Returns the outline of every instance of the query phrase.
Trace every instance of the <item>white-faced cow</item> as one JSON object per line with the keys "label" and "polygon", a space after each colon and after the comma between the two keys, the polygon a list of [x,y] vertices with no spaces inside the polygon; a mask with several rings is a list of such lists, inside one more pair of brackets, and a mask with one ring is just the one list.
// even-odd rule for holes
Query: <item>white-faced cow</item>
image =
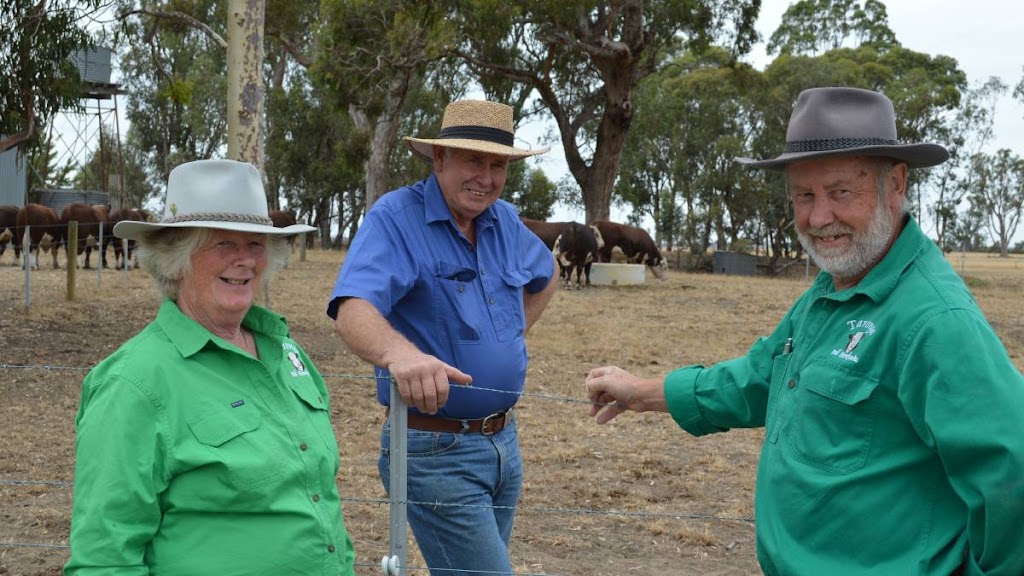
{"label": "white-faced cow", "polygon": [[69,264],[73,258],[81,258],[84,252],[84,265],[79,264],[79,267],[86,269],[90,268],[90,256],[99,234],[100,220],[92,206],[88,204],[75,202],[69,205],[62,210],[60,221],[64,243],[68,252],[70,247],[68,225],[72,221],[78,221],[77,240],[77,255],[67,254]]}
{"label": "white-faced cow", "polygon": [[133,262],[133,267],[138,269],[138,262],[135,253],[135,240],[127,240],[127,256],[124,252],[124,241],[114,236],[112,232],[113,228],[117,223],[125,220],[143,222],[148,221],[148,215],[144,210],[131,208],[118,208],[110,212],[104,232],[103,246],[100,250],[103,267],[107,266],[106,258],[107,246],[113,244],[113,248],[116,267],[123,268],[126,260]]}
{"label": "white-faced cow", "polygon": [[[7,244],[15,242],[15,232],[17,224],[17,216],[19,209],[17,206],[9,205],[0,205],[0,259],[6,250]],[[17,259],[18,252],[15,252],[14,266],[18,264]]]}
{"label": "white-faced cow", "polygon": [[43,205],[30,203],[20,208],[17,215],[15,231],[15,250],[16,258],[20,259],[25,227],[29,226],[30,250],[35,252],[35,269],[39,269],[39,251],[52,251],[54,269],[59,268],[57,253],[62,237],[60,226],[60,220],[52,208]]}
{"label": "white-faced cow", "polygon": [[571,222],[564,225],[560,235],[556,238],[552,251],[560,265],[562,277],[566,288],[573,288],[571,277],[574,269],[576,273],[575,288],[579,289],[583,287],[583,276],[585,276],[585,284],[590,285],[590,271],[592,263],[596,259],[599,248],[597,238],[591,228],[579,223]]}
{"label": "white-faced cow", "polygon": [[604,245],[599,252],[599,262],[610,262],[612,249],[618,247],[622,250],[629,262],[647,265],[658,279],[664,279],[667,263],[650,235],[642,228],[606,221],[596,221],[592,224],[599,229],[604,239]]}
{"label": "white-faced cow", "polygon": [[[523,217],[519,217],[523,224],[542,240],[558,259],[558,253],[564,249],[565,245],[560,245],[557,250],[555,245],[558,238],[564,231],[566,226],[574,224],[579,225],[575,222],[546,222]],[[590,230],[596,241],[599,250],[604,244],[600,231],[595,226],[589,226]],[[568,287],[568,270],[559,259],[560,269],[560,276]],[[585,271],[588,286],[590,266],[588,262]]]}

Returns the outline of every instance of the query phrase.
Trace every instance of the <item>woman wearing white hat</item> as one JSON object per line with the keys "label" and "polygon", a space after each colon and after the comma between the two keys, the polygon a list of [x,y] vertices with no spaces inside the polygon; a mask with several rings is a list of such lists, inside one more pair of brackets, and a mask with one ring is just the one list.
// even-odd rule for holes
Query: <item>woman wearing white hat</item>
{"label": "woman wearing white hat", "polygon": [[76,470],[70,558],[64,574],[245,574],[352,575],[355,552],[343,522],[335,476],[340,465],[324,381],[306,354],[290,336],[284,318],[252,304],[263,277],[283,266],[289,251],[284,236],[315,230],[305,224],[276,229],[271,225],[259,172],[250,164],[226,160],[203,160],[180,165],[170,173],[164,216],[159,223],[121,221],[114,227],[115,236],[139,241],[140,261],[152,274],[165,298],[154,321],[93,369],[85,379],[76,424]]}

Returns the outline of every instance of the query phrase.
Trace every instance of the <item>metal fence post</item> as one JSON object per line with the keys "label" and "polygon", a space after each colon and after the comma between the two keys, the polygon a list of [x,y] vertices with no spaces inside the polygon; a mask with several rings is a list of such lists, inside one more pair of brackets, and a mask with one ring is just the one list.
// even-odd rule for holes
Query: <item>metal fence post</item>
{"label": "metal fence post", "polygon": [[390,541],[389,556],[383,557],[381,565],[382,573],[388,576],[406,576],[408,548],[407,541],[407,435],[408,407],[401,397],[395,380],[391,379],[389,420],[390,426]]}

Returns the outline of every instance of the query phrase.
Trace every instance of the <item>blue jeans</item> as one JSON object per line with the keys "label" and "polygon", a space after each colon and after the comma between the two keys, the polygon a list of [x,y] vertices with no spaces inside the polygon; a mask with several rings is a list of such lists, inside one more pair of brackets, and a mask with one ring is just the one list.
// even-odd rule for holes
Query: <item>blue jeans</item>
{"label": "blue jeans", "polygon": [[[437,506],[409,504],[407,511],[409,523],[432,576],[460,576],[477,570],[490,575],[513,573],[508,552],[516,506],[521,493],[523,469],[514,415],[504,429],[490,436],[474,433],[449,433],[408,430],[407,490],[409,501],[441,503]],[[390,493],[389,459],[390,455],[390,426],[386,422],[382,429],[379,473],[385,489]]]}

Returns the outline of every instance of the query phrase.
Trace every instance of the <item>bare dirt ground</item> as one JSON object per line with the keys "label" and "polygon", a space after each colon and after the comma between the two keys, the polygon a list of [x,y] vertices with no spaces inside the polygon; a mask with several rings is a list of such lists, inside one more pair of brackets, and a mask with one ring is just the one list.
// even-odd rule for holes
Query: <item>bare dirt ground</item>
{"label": "bare dirt ground", "polygon": [[[658,575],[760,575],[754,552],[753,493],[761,430],[743,430],[697,439],[678,429],[667,415],[628,414],[603,427],[587,419],[582,382],[590,368],[611,363],[644,376],[660,376],[685,363],[709,364],[743,353],[755,337],[769,332],[806,285],[802,275],[792,279],[741,278],[671,272],[665,282],[649,276],[643,286],[594,288],[578,292],[560,291],[527,338],[531,357],[526,396],[519,404],[518,417],[527,470],[511,551],[518,574]],[[45,269],[32,275],[32,304],[24,309],[24,272],[10,265],[9,253],[0,265],[0,575],[57,575],[66,559],[73,483],[74,421],[84,372],[152,320],[159,300],[146,272],[105,272],[99,289],[95,272],[79,271],[76,302],[65,301],[66,272]],[[388,552],[388,507],[375,468],[382,409],[376,404],[367,366],[342,347],[323,311],[343,254],[315,251],[280,274],[270,288],[273,307],[288,317],[294,335],[328,379],[342,463],[338,480],[348,528],[355,541],[359,575],[379,574],[380,559]],[[1024,367],[1024,260],[970,255],[964,264],[953,254],[949,260],[964,271],[980,303],[1020,367]],[[413,544],[410,565],[423,567]]]}

